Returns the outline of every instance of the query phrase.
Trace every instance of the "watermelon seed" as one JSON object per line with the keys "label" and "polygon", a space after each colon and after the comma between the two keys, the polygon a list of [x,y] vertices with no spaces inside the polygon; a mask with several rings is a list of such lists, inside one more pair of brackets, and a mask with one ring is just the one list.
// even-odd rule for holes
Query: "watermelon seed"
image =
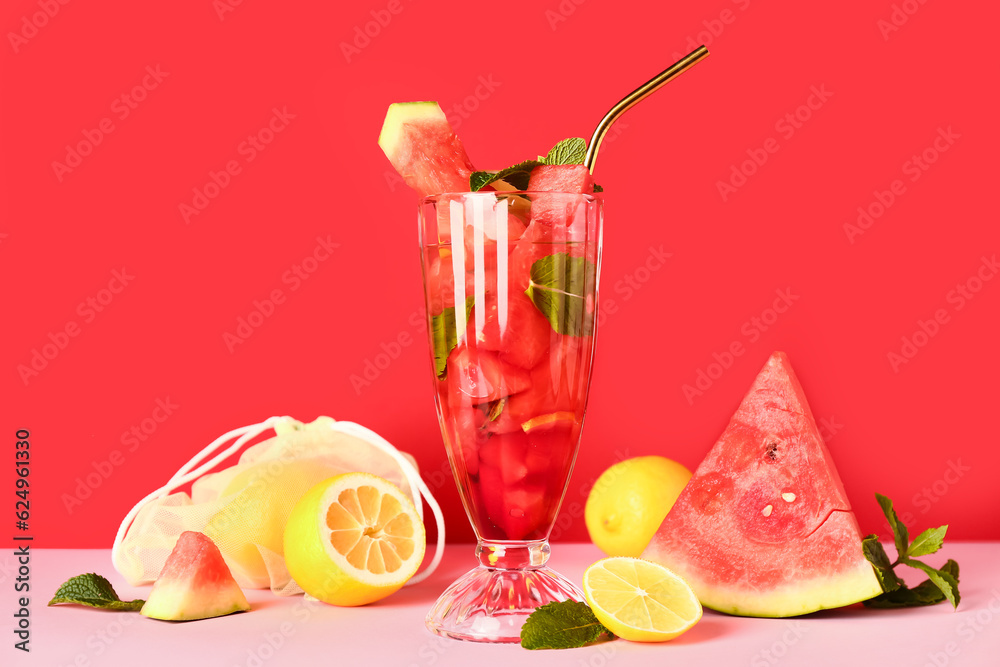
{"label": "watermelon seed", "polygon": [[771,515],[773,508],[770,504],[763,508],[762,512],[763,516],[767,517]]}
{"label": "watermelon seed", "polygon": [[794,501],[796,497],[794,493],[788,492],[786,492],[781,494],[782,499],[786,501],[787,502],[792,502]]}
{"label": "watermelon seed", "polygon": [[778,448],[778,443],[774,441],[765,441],[766,451],[766,456],[772,461],[776,461],[778,458],[777,452]]}

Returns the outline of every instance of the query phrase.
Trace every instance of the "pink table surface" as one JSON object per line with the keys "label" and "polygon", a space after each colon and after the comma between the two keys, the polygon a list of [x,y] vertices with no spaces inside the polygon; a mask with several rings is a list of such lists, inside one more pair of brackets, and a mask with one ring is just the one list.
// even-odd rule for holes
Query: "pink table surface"
{"label": "pink table surface", "polygon": [[[457,665],[534,665],[588,667],[611,665],[797,665],[849,667],[864,665],[891,667],[995,666],[1000,664],[1000,542],[954,543],[928,559],[933,565],[954,557],[961,566],[962,603],[956,612],[947,605],[901,610],[869,610],[857,605],[792,619],[762,619],[730,617],[707,610],[697,626],[670,643],[645,645],[620,640],[582,649],[531,652],[514,645],[484,645],[437,638],[425,629],[422,621],[430,605],[445,586],[474,564],[471,544],[448,545],[441,567],[428,581],[404,589],[384,601],[362,608],[338,608],[296,597],[279,598],[266,591],[248,591],[252,612],[190,623],[168,623],[151,620],[134,613],[115,613],[79,607],[46,607],[46,603],[61,582],[74,575],[94,571],[108,576],[124,600],[147,595],[149,588],[130,588],[112,568],[109,550],[32,550],[30,581],[30,654],[15,649],[12,616],[18,604],[14,586],[17,564],[9,553],[0,558],[0,612],[5,620],[0,665],[86,666],[90,665],[252,667],[287,665],[388,665],[406,667]],[[585,568],[603,555],[591,544],[555,544],[550,564],[578,582]],[[909,583],[919,581],[915,572]]]}

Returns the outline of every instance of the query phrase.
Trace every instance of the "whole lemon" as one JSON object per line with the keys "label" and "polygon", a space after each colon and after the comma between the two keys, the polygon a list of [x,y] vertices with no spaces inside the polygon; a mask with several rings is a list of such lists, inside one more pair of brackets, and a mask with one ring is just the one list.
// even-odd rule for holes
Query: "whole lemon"
{"label": "whole lemon", "polygon": [[661,456],[643,456],[624,460],[609,467],[596,481],[588,496],[585,508],[585,521],[591,540],[609,556],[639,557],[651,539],[692,475],[684,465]]}
{"label": "whole lemon", "polygon": [[283,553],[283,537],[287,520],[295,504],[313,486],[331,476],[333,468],[311,460],[285,462],[269,461],[252,465],[235,476],[220,496],[228,500],[202,530],[218,547],[230,564],[237,582],[243,587],[266,588],[272,585],[271,575],[262,553],[268,551],[279,556]]}

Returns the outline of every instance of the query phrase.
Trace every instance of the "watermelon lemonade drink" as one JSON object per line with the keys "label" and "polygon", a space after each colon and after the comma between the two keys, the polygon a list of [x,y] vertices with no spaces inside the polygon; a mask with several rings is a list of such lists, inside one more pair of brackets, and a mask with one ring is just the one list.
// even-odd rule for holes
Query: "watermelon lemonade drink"
{"label": "watermelon lemonade drink", "polygon": [[[517,641],[524,618],[536,607],[554,600],[581,599],[575,586],[544,566],[550,552],[547,542],[576,457],[585,412],[594,342],[602,207],[593,195],[558,192],[469,192],[425,197],[421,204],[421,249],[437,408],[448,454],[464,505],[477,534],[480,565],[445,592],[428,618],[428,625],[438,634],[481,641]],[[503,603],[490,606],[489,599],[503,588]],[[486,606],[478,610],[468,602],[474,599]]]}
{"label": "watermelon lemonade drink", "polygon": [[437,102],[391,103],[377,142],[403,181],[420,195],[420,242],[436,405],[448,455],[465,509],[478,537],[477,555],[480,565],[452,584],[438,599],[425,620],[428,629],[440,635],[480,642],[519,642],[522,625],[533,610],[552,601],[583,600],[582,592],[570,581],[545,566],[549,553],[548,539],[575,461],[585,412],[596,330],[603,207],[591,173],[604,135],[621,114],[709,54],[703,45],[621,99],[600,121],[589,143],[578,137],[558,141],[547,153],[496,171],[477,171]]}

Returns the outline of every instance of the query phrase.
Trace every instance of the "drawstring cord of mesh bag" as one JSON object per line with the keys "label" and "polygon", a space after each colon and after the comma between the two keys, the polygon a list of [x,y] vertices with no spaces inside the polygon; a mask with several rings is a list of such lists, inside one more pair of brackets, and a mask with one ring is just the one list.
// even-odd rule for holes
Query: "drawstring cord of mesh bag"
{"label": "drawstring cord of mesh bag", "polygon": [[445,530],[443,514],[438,503],[414,466],[392,445],[376,433],[358,424],[351,422],[335,422],[330,425],[334,430],[363,439],[389,455],[400,465],[410,487],[414,503],[421,520],[425,519],[420,496],[424,498],[435,517],[437,528],[437,542],[434,555],[428,567],[412,577],[405,585],[410,585],[421,582],[431,575],[437,567],[443,556],[445,540]]}
{"label": "drawstring cord of mesh bag", "polygon": [[[165,497],[181,486],[195,480],[238,451],[251,440],[280,423],[294,421],[291,417],[273,416],[260,423],[234,429],[217,438],[182,466],[165,485],[145,496],[125,516],[116,534],[112,550],[112,563],[120,573],[126,565],[122,561],[122,545],[129,528],[139,513],[148,503]],[[401,469],[408,482],[413,502],[420,518],[424,519],[422,497],[434,515],[437,527],[437,544],[433,558],[425,569],[412,577],[405,585],[409,586],[423,581],[435,571],[443,556],[445,537],[444,518],[438,503],[414,466],[390,443],[372,431],[356,423],[335,421],[330,424],[332,430],[356,437],[367,442],[394,459]],[[197,465],[234,437],[235,442],[202,465]]]}

